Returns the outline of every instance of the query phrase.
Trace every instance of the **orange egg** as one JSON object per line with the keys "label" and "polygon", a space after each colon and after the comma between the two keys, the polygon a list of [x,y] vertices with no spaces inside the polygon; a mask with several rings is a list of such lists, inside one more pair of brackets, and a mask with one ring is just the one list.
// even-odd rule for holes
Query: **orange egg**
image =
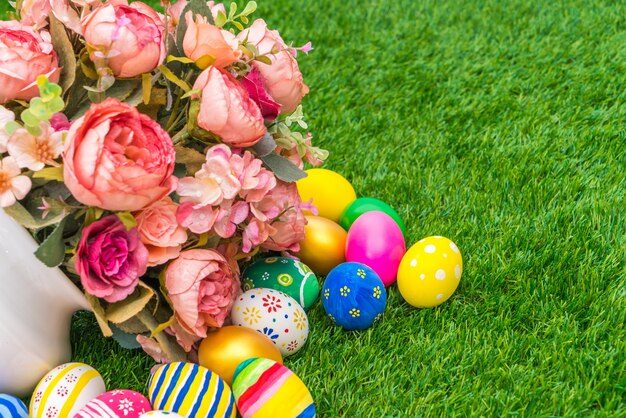
{"label": "orange egg", "polygon": [[347,233],[340,225],[328,219],[318,216],[306,216],[308,223],[305,228],[305,236],[304,240],[300,242],[300,252],[295,254],[318,275],[326,275],[331,269],[345,261],[345,249]]}

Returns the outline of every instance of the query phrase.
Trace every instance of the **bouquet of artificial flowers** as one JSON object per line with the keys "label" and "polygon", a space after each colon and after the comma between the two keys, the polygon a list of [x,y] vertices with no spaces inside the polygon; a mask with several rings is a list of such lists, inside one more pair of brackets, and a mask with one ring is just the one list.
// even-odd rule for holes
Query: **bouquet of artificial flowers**
{"label": "bouquet of artificial flowers", "polygon": [[260,251],[297,252],[306,221],[302,210],[315,210],[300,199],[294,181],[304,176],[303,164],[320,165],[328,153],[312,145],[299,102],[308,92],[297,63],[298,52],[309,53],[310,43],[298,49],[285,43],[277,31],[269,29],[263,19],[249,20],[257,5],[251,1],[243,10],[200,0],[163,1],[164,15],[144,3],[121,0],[17,0],[15,20],[0,23],[0,207],[30,231],[40,244],[36,256],[49,267],[60,266],[85,292],[103,332],[129,347],[137,344],[159,361],[184,360],[211,328],[221,327],[228,317],[234,299],[240,292],[239,263]]}

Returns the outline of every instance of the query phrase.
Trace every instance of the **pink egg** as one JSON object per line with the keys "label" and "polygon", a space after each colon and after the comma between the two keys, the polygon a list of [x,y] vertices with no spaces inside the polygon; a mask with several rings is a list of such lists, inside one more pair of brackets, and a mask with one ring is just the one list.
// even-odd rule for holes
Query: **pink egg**
{"label": "pink egg", "polygon": [[139,418],[143,413],[153,410],[147,398],[140,393],[130,390],[113,390],[100,395],[85,405],[73,418]]}
{"label": "pink egg", "polygon": [[371,268],[379,275],[385,286],[389,286],[396,281],[398,268],[403,256],[406,252],[406,246],[403,234],[397,223],[386,213],[379,211],[371,211],[359,216],[349,229],[346,242],[346,260],[352,262],[359,262],[365,264]]}

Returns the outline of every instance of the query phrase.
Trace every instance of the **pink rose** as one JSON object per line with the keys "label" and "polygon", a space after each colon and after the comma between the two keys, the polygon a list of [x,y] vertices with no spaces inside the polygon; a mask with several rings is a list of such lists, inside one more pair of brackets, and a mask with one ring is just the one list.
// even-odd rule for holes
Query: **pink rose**
{"label": "pink rose", "polygon": [[249,94],[251,99],[258,105],[265,120],[272,121],[276,119],[280,112],[281,105],[274,101],[265,88],[258,69],[254,66],[251,71],[245,76],[241,80],[242,85],[245,87]]}
{"label": "pink rose", "polygon": [[91,224],[83,230],[76,252],[76,269],[81,278],[81,282],[87,293],[103,299],[111,303],[123,300],[132,293],[137,285],[139,279],[147,270],[148,251],[141,242],[136,228],[128,230],[116,215],[110,215]]}
{"label": "pink rose", "polygon": [[164,37],[165,37],[165,27],[159,15],[149,6],[140,2],[134,2],[129,5],[127,0],[111,0],[97,8],[81,20],[82,30],[86,42],[90,50],[90,59],[96,63],[103,62],[108,66],[116,77],[126,78],[135,76],[152,71],[162,63],[166,56]]}
{"label": "pink rose", "polygon": [[277,31],[268,29],[266,22],[258,18],[249,28],[241,32],[238,37],[241,41],[247,37],[249,43],[255,45],[259,55],[265,55],[271,60],[271,66],[254,60],[253,65],[260,72],[265,88],[272,98],[282,106],[280,110],[281,114],[293,113],[303,98],[309,92],[309,88],[305,85],[295,57],[296,51],[287,46]]}
{"label": "pink rose", "polygon": [[195,249],[181,252],[180,256],[169,265],[165,274],[165,286],[167,290],[179,323],[184,330],[199,337],[206,337],[208,327],[221,327],[229,314],[234,300],[240,292],[239,278],[232,271],[224,257],[215,250],[205,249]]}
{"label": "pink rose", "polygon": [[177,257],[181,250],[183,245],[187,240],[187,234],[184,228],[179,225],[176,219],[176,214],[178,206],[171,198],[166,197],[139,212],[136,216],[137,222],[137,227],[141,240],[148,250],[149,254],[148,265],[150,267],[162,264]]}
{"label": "pink rose", "polygon": [[60,73],[57,56],[53,49],[50,34],[46,31],[37,32],[32,28],[15,21],[0,21],[0,87],[0,105],[14,99],[29,100],[40,93],[36,84],[37,77],[43,74],[47,76],[51,82],[58,82]]}
{"label": "pink rose", "polygon": [[21,3],[20,14],[21,22],[25,25],[31,26],[35,29],[39,29],[45,27],[47,24],[47,19],[51,9],[50,0],[23,0]]}
{"label": "pink rose", "polygon": [[198,126],[216,135],[226,144],[233,147],[250,147],[260,140],[267,131],[260,109],[253,100],[251,100],[247,91],[234,77],[211,66],[200,74],[192,88],[201,90],[200,109],[197,119]]}
{"label": "pink rose", "polygon": [[208,23],[205,17],[198,15],[193,19],[193,14],[190,10],[185,17],[188,26],[183,41],[183,48],[186,56],[195,61],[201,60],[204,57],[210,56],[214,59],[213,66],[219,68],[223,68],[235,62],[241,57],[242,53],[238,48],[239,44],[235,36],[229,32]]}
{"label": "pink rose", "polygon": [[92,105],[85,115],[73,122],[64,144],[64,180],[67,187],[77,200],[86,205],[117,211],[137,211],[163,198],[176,188],[177,181],[173,174],[175,162],[175,153],[172,140],[157,122],[117,99],[110,98],[101,103]]}

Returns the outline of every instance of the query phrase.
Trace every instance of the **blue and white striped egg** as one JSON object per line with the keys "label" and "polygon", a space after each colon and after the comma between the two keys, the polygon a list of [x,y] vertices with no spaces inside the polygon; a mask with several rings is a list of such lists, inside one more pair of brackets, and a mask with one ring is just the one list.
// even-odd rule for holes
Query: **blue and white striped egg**
{"label": "blue and white striped egg", "polygon": [[55,368],[49,372],[40,380],[33,393],[30,405],[30,418],[58,418],[73,417],[90,401],[106,391],[105,384],[100,374],[91,366],[81,363],[66,363]]}
{"label": "blue and white striped egg", "polygon": [[148,386],[148,396],[154,410],[174,412],[189,418],[202,418],[206,417],[225,418],[234,418],[236,414],[235,401],[231,389],[219,376],[208,369],[193,363],[176,362],[159,366],[151,377]]}
{"label": "blue and white striped egg", "polygon": [[10,395],[4,394],[0,394],[0,417],[15,418],[28,418],[28,411],[25,404],[18,398]]}

